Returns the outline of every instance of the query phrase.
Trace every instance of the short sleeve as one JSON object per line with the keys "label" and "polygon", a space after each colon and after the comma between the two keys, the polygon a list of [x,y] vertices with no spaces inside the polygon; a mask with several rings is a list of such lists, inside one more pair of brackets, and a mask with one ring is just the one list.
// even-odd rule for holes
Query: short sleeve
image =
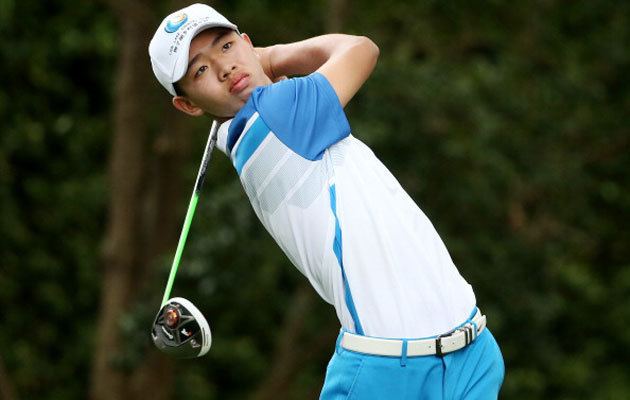
{"label": "short sleeve", "polygon": [[327,148],[336,143],[350,134],[350,127],[344,111],[334,90],[324,75],[317,72],[304,77],[284,80],[256,91],[252,93],[254,106],[271,131],[286,145],[298,154],[307,159],[312,160],[320,159]]}

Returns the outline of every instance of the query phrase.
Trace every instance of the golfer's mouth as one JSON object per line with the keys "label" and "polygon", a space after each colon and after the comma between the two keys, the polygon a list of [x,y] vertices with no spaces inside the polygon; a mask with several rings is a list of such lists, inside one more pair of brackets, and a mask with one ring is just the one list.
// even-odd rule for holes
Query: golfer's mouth
{"label": "golfer's mouth", "polygon": [[244,90],[249,84],[250,78],[249,80],[249,75],[245,74],[241,74],[236,76],[236,77],[231,83],[229,91],[233,94],[237,94]]}

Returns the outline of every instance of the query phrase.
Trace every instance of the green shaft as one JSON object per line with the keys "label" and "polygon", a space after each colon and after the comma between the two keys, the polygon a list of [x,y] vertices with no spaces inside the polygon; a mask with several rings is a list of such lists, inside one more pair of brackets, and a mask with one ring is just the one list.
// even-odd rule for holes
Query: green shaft
{"label": "green shaft", "polygon": [[211,155],[216,142],[219,124],[215,121],[213,121],[208,139],[197,177],[184,222],[173,262],[164,294],[161,306],[162,307],[166,304],[169,298],[185,245],[191,224],[205,178],[208,164],[211,158]]}
{"label": "green shaft", "polygon": [[194,191],[189,204],[184,223],[180,236],[178,244],[166,287],[162,301],[162,307],[166,304],[169,298],[181,258],[191,224],[199,197],[198,191]]}

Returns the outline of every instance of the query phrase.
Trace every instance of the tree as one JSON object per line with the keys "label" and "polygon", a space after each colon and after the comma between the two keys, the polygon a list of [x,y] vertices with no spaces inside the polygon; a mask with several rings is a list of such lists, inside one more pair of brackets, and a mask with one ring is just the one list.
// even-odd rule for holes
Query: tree
{"label": "tree", "polygon": [[[103,248],[103,280],[96,348],[92,376],[91,397],[95,399],[117,399],[147,397],[156,399],[169,398],[172,381],[172,362],[156,353],[143,354],[144,358],[135,360],[125,356],[130,350],[121,325],[125,315],[131,313],[148,283],[155,281],[155,271],[152,267],[155,259],[171,248],[176,239],[178,208],[182,195],[182,179],[178,169],[187,153],[190,129],[185,120],[169,108],[157,105],[155,86],[148,62],[138,62],[138,56],[147,54],[147,44],[156,24],[155,10],[146,2],[113,1],[108,2],[119,24],[119,60],[115,79],[116,89],[113,101],[113,138],[109,167],[110,197],[108,226]],[[152,134],[152,109],[162,109],[160,123],[163,128],[157,135]],[[158,299],[151,296],[152,304],[159,305]]]}

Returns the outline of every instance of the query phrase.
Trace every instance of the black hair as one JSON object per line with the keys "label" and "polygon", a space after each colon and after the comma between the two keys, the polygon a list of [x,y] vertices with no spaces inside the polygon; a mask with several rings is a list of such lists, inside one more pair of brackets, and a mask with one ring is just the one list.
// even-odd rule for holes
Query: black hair
{"label": "black hair", "polygon": [[173,85],[175,92],[177,96],[186,96],[186,94],[180,86],[178,82],[174,82]]}

